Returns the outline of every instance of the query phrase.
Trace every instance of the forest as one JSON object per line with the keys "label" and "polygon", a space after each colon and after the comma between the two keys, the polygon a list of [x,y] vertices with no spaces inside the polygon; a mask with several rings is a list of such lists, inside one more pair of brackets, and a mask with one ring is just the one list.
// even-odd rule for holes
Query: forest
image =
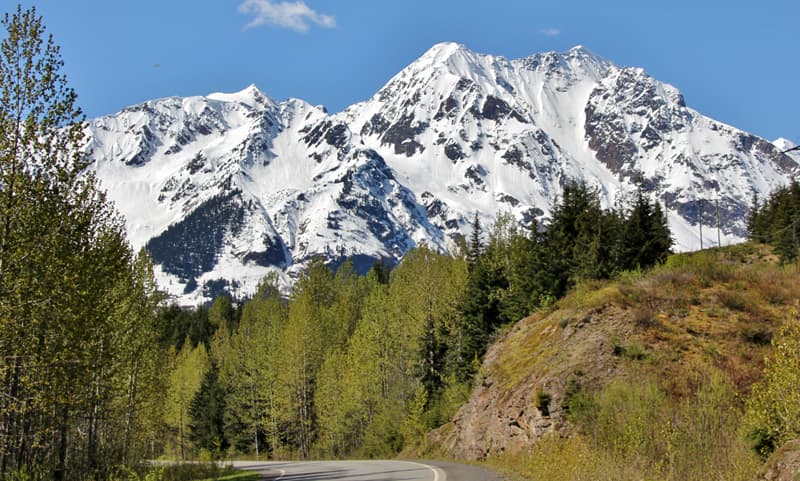
{"label": "forest", "polygon": [[180,458],[200,455],[205,459],[233,453],[261,456],[310,458],[391,456],[420,443],[430,430],[448,421],[469,395],[484,352],[498,330],[562,296],[577,280],[607,278],[625,270],[646,268],[666,258],[671,242],[662,209],[641,190],[611,210],[600,208],[599,192],[583,184],[568,184],[548,225],[520,229],[511,215],[501,214],[485,234],[476,214],[470,236],[457,256],[441,254],[422,247],[412,250],[392,271],[378,262],[366,276],[359,276],[349,262],[333,271],[320,260],[313,260],[286,300],[277,289],[277,278],[266,278],[253,298],[239,303],[221,296],[210,307],[188,311],[174,307],[161,310],[160,324],[170,330],[163,336],[171,370],[161,451]]}

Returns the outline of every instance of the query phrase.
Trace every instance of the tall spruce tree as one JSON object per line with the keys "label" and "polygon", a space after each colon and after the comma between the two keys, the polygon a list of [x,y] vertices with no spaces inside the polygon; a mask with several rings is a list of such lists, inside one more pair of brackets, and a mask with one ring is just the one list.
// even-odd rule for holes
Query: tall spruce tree
{"label": "tall spruce tree", "polygon": [[753,208],[748,219],[748,230],[749,236],[753,241],[769,243],[784,262],[792,262],[800,256],[800,183],[794,181],[788,186],[780,188],[770,194],[763,203],[754,202]]}
{"label": "tall spruce tree", "polygon": [[530,314],[537,305],[538,297],[534,280],[535,276],[535,261],[538,250],[541,245],[541,238],[535,217],[531,215],[531,223],[527,230],[519,233],[511,240],[509,248],[510,252],[510,262],[508,274],[508,289],[501,308],[505,318],[511,320],[518,320]]}
{"label": "tall spruce tree", "polygon": [[216,458],[227,450],[229,443],[225,435],[225,416],[226,404],[225,391],[219,380],[219,371],[215,365],[206,371],[199,389],[190,403],[188,411],[190,422],[189,438],[196,449],[200,449],[208,451]]}
{"label": "tall spruce tree", "polygon": [[639,188],[635,193],[629,210],[623,219],[618,243],[619,249],[617,253],[617,270],[630,270],[640,268],[647,268],[665,260],[672,245],[672,241],[666,217],[659,203],[649,199],[643,189]]}

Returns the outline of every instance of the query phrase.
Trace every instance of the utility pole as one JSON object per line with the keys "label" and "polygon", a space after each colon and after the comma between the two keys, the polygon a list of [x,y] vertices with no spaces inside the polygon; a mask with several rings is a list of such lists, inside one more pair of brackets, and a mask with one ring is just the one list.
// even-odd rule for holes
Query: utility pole
{"label": "utility pole", "polygon": [[718,241],[718,248],[721,248],[721,221],[719,205],[719,198],[717,198],[715,202],[716,204],[717,227]]}
{"label": "utility pole", "polygon": [[702,204],[699,202],[697,202],[697,220],[699,228],[700,245],[700,249],[702,252],[703,248],[703,244],[702,223],[702,214],[701,216]]}

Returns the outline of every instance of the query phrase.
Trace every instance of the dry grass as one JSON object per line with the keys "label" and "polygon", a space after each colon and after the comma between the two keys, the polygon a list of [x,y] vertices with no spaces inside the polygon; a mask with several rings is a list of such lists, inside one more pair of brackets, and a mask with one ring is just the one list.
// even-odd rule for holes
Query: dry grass
{"label": "dry grass", "polygon": [[[515,325],[491,351],[483,372],[508,390],[521,389],[534,379],[549,379],[551,406],[561,406],[572,374],[580,371],[583,387],[599,396],[614,389],[630,389],[654,378],[660,398],[637,399],[653,409],[648,411],[619,399],[609,405],[627,415],[651,416],[647,432],[598,431],[597,425],[574,437],[571,429],[533,445],[530,452],[520,455],[504,454],[490,463],[534,480],[600,480],[604,479],[727,480],[751,479],[757,462],[739,437],[738,426],[742,400],[762,374],[763,359],[771,350],[770,339],[791,309],[800,307],[800,264],[781,266],[766,246],[746,244],[723,249],[671,256],[665,264],[650,271],[626,273],[614,281],[589,281],[579,284],[567,297]],[[709,384],[710,372],[719,378],[717,397],[702,390]],[[635,431],[631,419],[616,419],[607,425]],[[648,445],[650,451],[622,450],[620,446]],[[719,408],[723,391],[727,408]]]}
{"label": "dry grass", "polygon": [[582,404],[583,408],[572,415],[581,428],[581,433],[570,437],[548,436],[526,452],[514,454],[506,453],[488,461],[496,468],[524,479],[565,481],[600,480],[632,480],[655,479],[669,481],[692,481],[707,480],[732,481],[752,479],[759,462],[738,435],[737,429],[741,408],[733,388],[718,372],[696,378],[698,387],[693,395],[683,400],[671,399],[654,381],[645,379],[638,382],[616,381],[594,396],[594,401]]}

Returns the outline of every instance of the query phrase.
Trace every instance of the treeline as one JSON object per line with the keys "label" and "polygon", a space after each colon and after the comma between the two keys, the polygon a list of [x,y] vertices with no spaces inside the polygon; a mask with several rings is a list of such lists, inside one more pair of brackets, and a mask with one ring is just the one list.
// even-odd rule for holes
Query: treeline
{"label": "treeline", "polygon": [[[427,432],[449,420],[467,398],[483,354],[498,326],[518,319],[563,295],[579,279],[609,277],[620,271],[649,266],[665,258],[671,243],[662,210],[641,191],[633,194],[628,205],[602,210],[597,191],[579,183],[568,186],[547,227],[522,230],[509,215],[500,215],[486,235],[477,220],[460,256],[446,256],[422,247],[414,250],[390,273],[380,264],[361,277],[348,262],[334,272],[320,261],[313,261],[288,300],[281,298],[274,278],[267,278],[252,299],[235,308],[229,299],[220,298],[206,311],[197,311],[207,322],[206,328],[184,319],[194,315],[172,309],[193,339],[171,333],[171,372],[164,420],[168,433],[161,448],[175,457],[212,456],[233,452],[275,457],[307,457],[386,456],[422,442]],[[201,335],[213,331],[207,342]]]}
{"label": "treeline", "polygon": [[780,188],[770,194],[762,204],[756,196],[753,202],[753,206],[748,219],[748,233],[751,240],[772,245],[783,261],[790,262],[796,260],[800,251],[800,184],[795,180],[788,186]]}
{"label": "treeline", "polygon": [[87,170],[91,160],[82,155],[84,125],[80,110],[74,106],[75,95],[59,71],[62,64],[56,44],[44,35],[44,28],[34,9],[18,9],[1,20],[6,33],[0,44],[0,479],[97,479],[107,477],[116,465],[131,464],[144,458],[159,425],[159,397],[165,386],[155,313],[160,300],[147,256],[133,254],[126,241],[122,223]]}
{"label": "treeline", "polygon": [[462,311],[478,329],[490,332],[495,325],[518,320],[539,307],[560,298],[580,279],[606,279],[624,271],[647,268],[666,259],[673,242],[662,207],[639,188],[627,198],[620,198],[612,209],[601,209],[599,192],[582,183],[572,182],[565,186],[562,196],[554,208],[549,222],[545,227],[534,223],[525,231],[521,230],[515,220],[506,214],[501,214],[496,221],[484,247],[481,242],[482,230],[476,215],[466,250],[470,274],[468,291]]}

